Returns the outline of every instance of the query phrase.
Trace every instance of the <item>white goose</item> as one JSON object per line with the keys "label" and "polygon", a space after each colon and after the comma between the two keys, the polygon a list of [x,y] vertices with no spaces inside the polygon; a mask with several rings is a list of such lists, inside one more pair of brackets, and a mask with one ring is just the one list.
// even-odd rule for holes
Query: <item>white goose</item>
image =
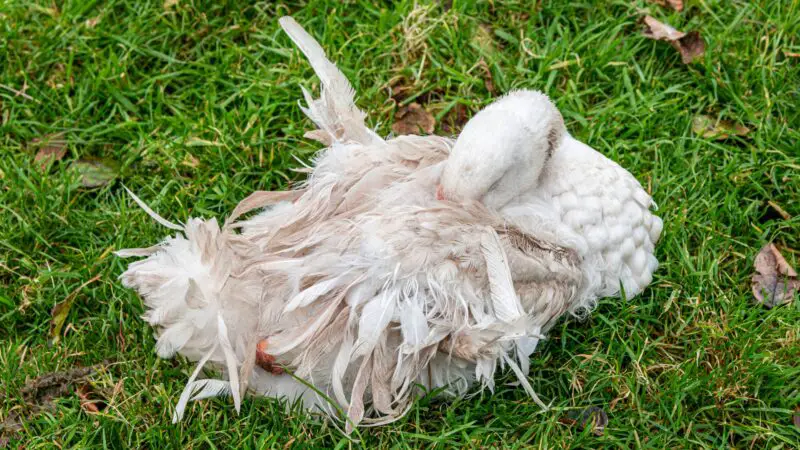
{"label": "white goose", "polygon": [[[307,57],[323,84],[320,100],[304,92],[309,107],[304,110],[319,128],[309,135],[327,144],[300,190],[255,193],[240,203],[221,229],[215,220],[189,219],[184,227],[161,218],[134,196],[137,202],[162,224],[183,232],[151,248],[122,250],[118,255],[148,257],[130,265],[121,277],[124,284],[139,291],[149,309],[144,318],[158,330],[157,352],[164,358],[179,353],[198,362],[177,405],[174,420],[181,418],[189,400],[231,394],[237,410],[247,387],[257,394],[303,400],[308,407],[346,416],[348,433],[358,423],[385,423],[403,415],[420,386],[460,395],[476,382],[492,390],[496,367],[509,367],[532,398],[543,406],[527,380],[529,357],[546,331],[565,313],[587,314],[598,297],[619,295],[621,285],[629,298],[648,286],[658,262],[652,253],[663,223],[649,211],[653,201],[629,172],[567,134],[559,111],[541,92],[514,91],[473,116],[456,141],[436,136],[400,136],[386,141],[365,126],[364,115],[355,105],[351,85],[314,40],[291,18],[283,17],[280,24]],[[196,379],[208,361],[223,369],[228,380]],[[272,205],[248,220],[236,221],[243,213]]]}

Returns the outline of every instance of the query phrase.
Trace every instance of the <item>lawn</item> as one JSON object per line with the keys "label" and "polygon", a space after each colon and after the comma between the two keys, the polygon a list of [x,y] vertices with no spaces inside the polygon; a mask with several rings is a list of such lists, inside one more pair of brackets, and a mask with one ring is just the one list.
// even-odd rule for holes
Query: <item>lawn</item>
{"label": "lawn", "polygon": [[[755,302],[750,288],[754,257],[765,243],[775,242],[792,265],[800,267],[800,2],[793,0],[689,0],[681,13],[646,1],[390,2],[321,0],[277,6],[272,2],[178,0],[138,1],[1,0],[0,5],[0,405],[0,447],[222,448],[391,446],[589,448],[798,448],[800,429],[792,420],[800,405],[800,301],[769,310]],[[666,226],[656,255],[663,262],[652,285],[635,300],[604,299],[588,321],[563,320],[532,358],[530,382],[552,408],[544,412],[520,389],[500,382],[495,394],[484,393],[452,402],[421,398],[403,420],[382,428],[362,428],[352,442],[326,422],[272,400],[249,398],[238,417],[228,399],[192,403],[182,424],[170,424],[173,409],[193,365],[185,361],[156,358],[152,330],[140,319],[143,303],[116,280],[126,264],[112,255],[114,249],[151,245],[169,233],[143,213],[124,192],[123,183],[169,220],[198,216],[222,218],[253,189],[285,189],[303,178],[291,169],[310,159],[320,146],[302,136],[312,126],[299,110],[300,86],[318,87],[312,71],[279,28],[276,18],[289,13],[317,37],[357,88],[358,102],[380,134],[389,134],[398,108],[416,101],[437,118],[436,133],[453,134],[468,116],[514,87],[540,89],[555,99],[572,134],[628,168],[655,197]],[[699,31],[706,43],[705,54],[687,65],[671,45],[643,37],[641,19],[646,13],[683,31]],[[31,396],[30,387],[38,376],[106,362],[82,387],[65,386]],[[691,125],[698,114],[748,127],[727,138],[697,134]],[[604,409],[609,419],[603,432],[575,421],[590,406]],[[76,168],[98,163],[115,171],[113,180],[101,172],[90,189]],[[63,327],[51,338],[52,308],[71,301]],[[80,396],[103,400],[97,413],[82,405]],[[48,162],[34,161],[39,151],[56,153]]]}

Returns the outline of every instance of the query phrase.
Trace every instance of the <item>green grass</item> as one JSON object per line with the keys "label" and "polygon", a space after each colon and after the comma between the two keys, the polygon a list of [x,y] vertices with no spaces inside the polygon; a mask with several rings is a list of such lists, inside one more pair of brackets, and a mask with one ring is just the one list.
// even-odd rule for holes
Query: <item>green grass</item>
{"label": "green grass", "polygon": [[[797,0],[690,0],[681,14],[640,0],[479,2],[453,1],[450,10],[438,4],[319,0],[279,7],[270,2],[180,0],[168,11],[161,1],[57,1],[4,0],[0,2],[0,386],[0,421],[19,409],[25,384],[41,374],[111,360],[116,363],[92,378],[93,389],[109,404],[100,414],[86,414],[75,394],[59,397],[54,408],[28,417],[19,433],[6,436],[28,448],[109,446],[114,448],[356,446],[329,424],[267,399],[247,399],[239,417],[228,400],[193,403],[184,422],[170,425],[171,412],[192,367],[187,361],[156,359],[152,332],[140,318],[142,302],[116,281],[125,264],[110,254],[113,249],[149,245],[168,234],[133,204],[122,188],[123,182],[168,219],[178,221],[193,215],[223,217],[255,189],[282,189],[299,180],[294,157],[307,160],[319,146],[301,137],[311,126],[297,106],[301,85],[317,86],[311,70],[279,29],[276,18],[290,13],[318,39],[357,87],[359,102],[381,133],[388,134],[396,106],[389,87],[401,85],[444,124],[460,113],[473,113],[506,90],[525,87],[543,90],[557,102],[572,133],[629,169],[653,193],[666,226],[657,252],[662,264],[651,287],[632,302],[605,299],[588,321],[564,320],[532,360],[531,383],[554,407],[544,413],[519,389],[501,384],[497,391],[450,403],[422,398],[404,419],[387,427],[361,429],[361,443],[368,446],[522,446],[574,448],[798,448],[800,432],[792,423],[792,413],[800,404],[800,301],[769,311],[753,303],[750,285],[754,255],[765,242],[778,242],[791,263],[800,267],[800,57],[800,9]],[[688,67],[668,44],[642,38],[639,7],[683,30],[701,30],[707,44],[706,56]],[[68,163],[86,157],[107,158],[120,166],[118,179],[100,189],[83,189]],[[699,113],[731,120],[751,128],[748,136],[716,141],[692,134],[691,118]],[[34,138],[63,132],[68,155],[42,172],[34,161]],[[89,279],[100,278],[77,292],[60,343],[49,344],[50,309]],[[564,420],[592,405],[605,409],[610,421],[601,437]],[[792,218],[784,220],[767,202],[781,206]],[[484,66],[491,72],[493,86],[486,86]]]}

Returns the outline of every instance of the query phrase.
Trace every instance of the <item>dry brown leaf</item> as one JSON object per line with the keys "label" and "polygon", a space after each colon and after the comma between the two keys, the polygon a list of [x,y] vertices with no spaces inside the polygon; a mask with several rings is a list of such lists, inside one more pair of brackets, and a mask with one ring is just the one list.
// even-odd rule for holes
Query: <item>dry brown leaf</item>
{"label": "dry brown leaf", "polygon": [[389,81],[390,96],[395,102],[399,103],[408,98],[415,89],[413,82],[402,76],[398,76]]}
{"label": "dry brown leaf", "polygon": [[693,118],[692,125],[692,131],[701,137],[718,140],[723,140],[733,136],[746,136],[751,130],[746,127],[727,120],[716,120],[706,115],[698,115]]}
{"label": "dry brown leaf", "polygon": [[665,24],[648,15],[643,19],[648,28],[644,31],[644,35],[649,38],[657,40],[663,40],[671,42],[682,38],[686,36],[686,33],[679,31],[667,24]]}
{"label": "dry brown leaf", "polygon": [[56,343],[60,340],[61,332],[71,307],[78,293],[86,286],[100,279],[100,275],[98,275],[85,282],[67,296],[64,301],[56,304],[51,311],[50,337],[52,343]]}
{"label": "dry brown leaf", "polygon": [[105,408],[105,401],[93,397],[97,397],[97,395],[88,384],[83,384],[77,387],[76,392],[80,400],[81,408],[89,414],[94,414],[98,413]]}
{"label": "dry brown leaf", "polygon": [[163,9],[166,10],[170,9],[171,8],[179,3],[179,0],[164,0],[163,5]]}
{"label": "dry brown leaf", "polygon": [[694,61],[694,60],[703,56],[705,51],[705,42],[704,40],[698,31],[693,31],[688,33],[685,37],[676,42],[671,43],[680,53],[682,57],[682,61],[684,64],[688,64]]}
{"label": "dry brown leaf", "polygon": [[682,32],[649,16],[645,16],[644,21],[647,27],[643,34],[647,37],[656,40],[661,40],[669,42],[675,48],[680,52],[684,64],[688,64],[703,55],[705,50],[705,42],[699,32],[695,31],[687,33]]}
{"label": "dry brown leaf", "polygon": [[667,0],[667,2],[671,7],[677,11],[682,11],[684,7],[683,0]]}
{"label": "dry brown leaf", "polygon": [[89,159],[81,159],[73,162],[70,166],[71,169],[78,173],[81,185],[88,188],[94,188],[103,186],[107,184],[116,177],[117,173],[115,166],[116,164],[109,160]]}
{"label": "dry brown leaf", "polygon": [[800,406],[796,407],[794,416],[793,417],[793,422],[795,427],[800,428]]}
{"label": "dry brown leaf", "polygon": [[661,6],[668,7],[674,10],[679,12],[683,10],[684,8],[683,0],[649,0],[652,2],[657,4]]}
{"label": "dry brown leaf", "polygon": [[757,273],[752,278],[752,290],[755,297],[759,302],[770,308],[791,302],[795,295],[800,289],[800,282],[797,278],[797,273],[789,264],[774,244],[768,244],[762,248],[755,259],[754,265]]}
{"label": "dry brown leaf", "polygon": [[560,417],[558,420],[559,423],[570,426],[574,425],[578,422],[576,420],[568,417]]}
{"label": "dry brown leaf", "polygon": [[39,147],[34,159],[35,162],[38,163],[40,168],[44,169],[49,163],[61,160],[66,155],[66,140],[63,139],[63,133],[56,133],[47,135],[41,138],[32,139],[30,143]]}
{"label": "dry brown leaf", "polygon": [[435,123],[435,119],[430,113],[417,103],[412,103],[401,108],[395,115],[395,122],[392,126],[392,131],[397,135],[420,134],[430,134],[434,131]]}
{"label": "dry brown leaf", "polygon": [[800,58],[800,53],[796,52],[792,52],[785,50],[783,50],[784,55],[788,57],[796,58]]}

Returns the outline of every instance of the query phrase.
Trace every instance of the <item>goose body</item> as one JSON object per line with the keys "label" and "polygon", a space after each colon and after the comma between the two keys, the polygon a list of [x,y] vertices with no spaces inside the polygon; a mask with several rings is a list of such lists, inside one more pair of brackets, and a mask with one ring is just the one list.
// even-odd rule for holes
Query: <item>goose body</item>
{"label": "goose body", "polygon": [[[648,211],[653,201],[629,172],[567,134],[559,111],[542,93],[514,91],[474,116],[457,140],[435,136],[402,136],[384,140],[366,126],[349,83],[320,47],[292,18],[282,18],[280,23],[309,60],[323,85],[319,100],[304,91],[308,105],[304,111],[319,128],[309,134],[329,146],[317,156],[306,182],[297,191],[257,192],[241,202],[221,227],[215,220],[189,219],[185,225],[173,225],[136,201],[163,224],[182,232],[150,248],[121,250],[118,255],[147,257],[130,265],[121,277],[123,284],[139,291],[148,309],[144,318],[158,330],[157,351],[162,358],[180,354],[199,362],[176,406],[175,421],[181,417],[189,400],[231,394],[237,409],[245,390],[268,396],[301,399],[308,407],[346,416],[348,431],[361,422],[382,423],[401,417],[421,387],[461,395],[476,383],[492,390],[497,368],[512,369],[524,390],[543,406],[527,380],[529,358],[548,329],[564,314],[587,314],[598,297],[618,295],[621,287],[630,298],[650,283],[657,262],[653,254],[662,222]],[[207,362],[223,370],[226,379],[196,379]],[[240,216],[261,207],[263,211],[243,221]]]}

